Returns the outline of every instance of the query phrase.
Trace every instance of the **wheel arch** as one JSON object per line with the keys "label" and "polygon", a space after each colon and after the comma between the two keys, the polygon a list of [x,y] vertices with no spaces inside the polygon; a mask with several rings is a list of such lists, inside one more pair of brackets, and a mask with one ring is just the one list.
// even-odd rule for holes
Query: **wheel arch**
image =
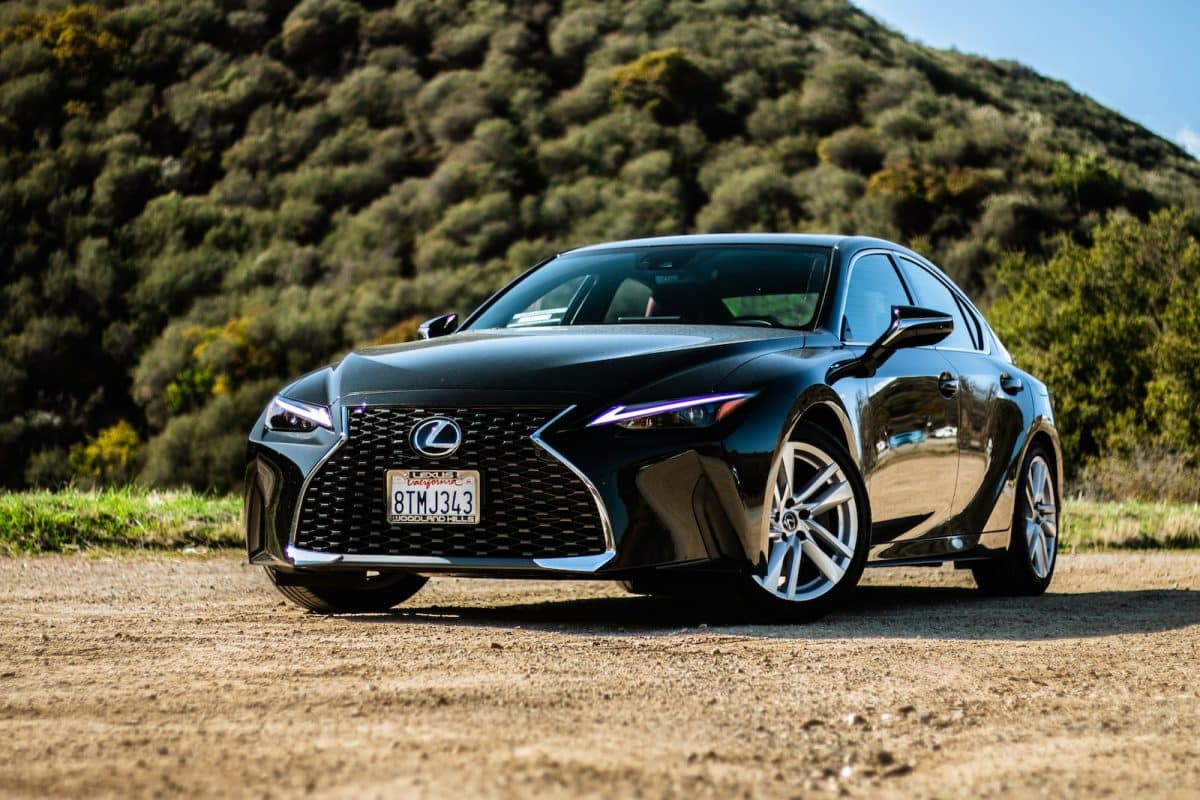
{"label": "wheel arch", "polygon": [[1040,446],[1046,451],[1051,460],[1055,475],[1055,488],[1059,496],[1057,500],[1061,503],[1065,490],[1064,483],[1064,468],[1061,447],[1055,430],[1043,424],[1035,424],[1028,437],[1028,442],[1019,463],[1023,463],[1029,451],[1035,447]]}
{"label": "wheel arch", "polygon": [[857,462],[853,431],[848,417],[843,409],[836,403],[828,399],[817,399],[802,410],[797,419],[797,424],[806,423],[819,428],[839,440]]}
{"label": "wheel arch", "polygon": [[1030,451],[1036,446],[1041,446],[1050,457],[1055,479],[1055,487],[1060,504],[1065,493],[1063,455],[1056,431],[1052,424],[1044,418],[1038,417],[1025,431],[1019,446],[1015,449],[1005,473],[1002,488],[998,493],[990,516],[985,526],[986,531],[1011,530],[1018,482],[1024,465]]}

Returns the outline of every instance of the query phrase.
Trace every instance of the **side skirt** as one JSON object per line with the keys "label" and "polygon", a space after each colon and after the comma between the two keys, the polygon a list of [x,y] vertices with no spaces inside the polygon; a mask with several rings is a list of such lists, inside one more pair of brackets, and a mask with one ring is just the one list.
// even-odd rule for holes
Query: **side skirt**
{"label": "side skirt", "polygon": [[987,533],[963,534],[941,537],[888,542],[873,545],[869,551],[867,567],[928,563],[932,565],[946,561],[974,560],[999,557],[1009,545],[1010,531],[996,531]]}

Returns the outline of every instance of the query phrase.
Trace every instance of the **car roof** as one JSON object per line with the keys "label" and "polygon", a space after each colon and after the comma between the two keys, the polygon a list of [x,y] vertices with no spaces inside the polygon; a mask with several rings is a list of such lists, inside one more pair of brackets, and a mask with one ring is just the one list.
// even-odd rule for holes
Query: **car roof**
{"label": "car roof", "polygon": [[904,247],[888,241],[876,238],[835,234],[769,233],[721,233],[668,236],[634,239],[581,246],[563,252],[574,254],[596,252],[633,247],[735,244],[801,245],[836,248],[851,252],[867,247],[884,247],[906,251]]}

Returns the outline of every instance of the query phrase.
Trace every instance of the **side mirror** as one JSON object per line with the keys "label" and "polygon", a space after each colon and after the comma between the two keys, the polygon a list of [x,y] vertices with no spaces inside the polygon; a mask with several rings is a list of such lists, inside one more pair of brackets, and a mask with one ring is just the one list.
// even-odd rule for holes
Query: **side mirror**
{"label": "side mirror", "polygon": [[418,337],[423,340],[449,335],[458,329],[458,317],[456,313],[448,313],[423,322],[418,328]]}
{"label": "side mirror", "polygon": [[827,382],[831,383],[847,375],[858,374],[867,377],[873,376],[879,367],[897,350],[935,344],[945,339],[954,329],[953,316],[937,311],[918,307],[896,305],[891,307],[891,323],[875,342],[870,345],[860,357],[835,364],[827,373]]}

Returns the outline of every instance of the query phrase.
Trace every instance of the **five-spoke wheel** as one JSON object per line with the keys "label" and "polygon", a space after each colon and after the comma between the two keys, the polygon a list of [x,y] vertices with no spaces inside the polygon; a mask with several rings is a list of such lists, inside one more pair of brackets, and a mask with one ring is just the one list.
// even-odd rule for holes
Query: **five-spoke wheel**
{"label": "five-spoke wheel", "polygon": [[997,594],[1030,595],[1043,593],[1050,583],[1056,562],[1058,534],[1059,498],[1055,483],[1055,474],[1049,454],[1041,446],[1035,446],[1028,452],[1018,477],[1018,487],[1009,547],[1001,558],[972,567],[977,584],[982,591]]}
{"label": "five-spoke wheel", "polygon": [[865,489],[856,468],[842,444],[821,430],[805,426],[797,429],[782,446],[772,471],[764,560],[751,578],[758,591],[751,592],[751,600],[771,613],[796,619],[811,619],[826,613],[838,597],[856,585],[864,562],[869,529]]}
{"label": "five-spoke wheel", "polygon": [[1044,458],[1039,454],[1032,459],[1026,476],[1025,491],[1024,539],[1032,570],[1039,579],[1046,579],[1053,569],[1057,546],[1057,503],[1049,466]]}

